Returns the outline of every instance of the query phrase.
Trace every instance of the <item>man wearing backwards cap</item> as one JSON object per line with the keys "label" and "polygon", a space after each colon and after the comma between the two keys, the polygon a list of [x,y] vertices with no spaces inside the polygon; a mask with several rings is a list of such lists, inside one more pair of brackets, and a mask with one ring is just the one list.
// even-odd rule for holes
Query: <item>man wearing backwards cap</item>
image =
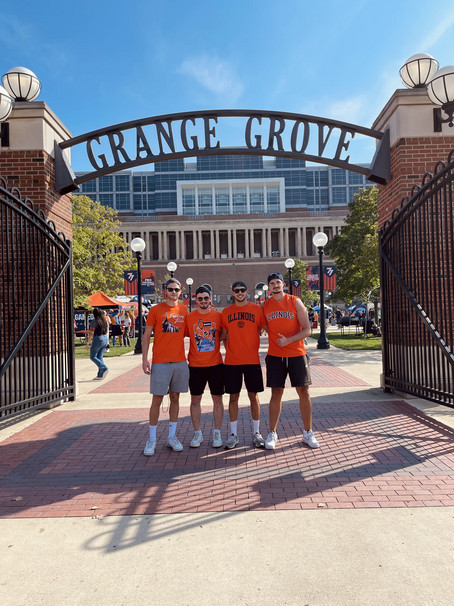
{"label": "man wearing backwards cap", "polygon": [[265,324],[262,306],[247,301],[247,286],[243,281],[237,280],[232,285],[232,295],[234,303],[222,311],[222,321],[223,331],[221,340],[227,335],[224,372],[225,384],[225,391],[230,394],[229,406],[230,428],[230,434],[225,444],[225,448],[232,449],[239,443],[237,432],[238,405],[243,379],[248,393],[252,420],[252,436],[253,444],[257,447],[264,447],[265,443],[259,429],[260,421],[260,406],[257,392],[263,392],[263,380],[259,357],[260,331]]}
{"label": "man wearing backwards cap", "polygon": [[[156,432],[162,400],[168,392],[170,397],[169,416],[170,420],[167,446],[176,452],[184,449],[176,435],[176,429],[179,411],[179,394],[188,391],[189,373],[184,346],[185,326],[185,317],[188,312],[187,306],[179,302],[179,297],[181,293],[181,283],[174,278],[170,278],[164,285],[166,299],[161,303],[152,307],[148,314],[142,341],[142,367],[145,374],[150,374],[150,392],[152,396],[152,401],[149,413],[149,429],[150,435],[143,452],[147,456],[154,455],[156,444]],[[154,330],[152,365],[148,360],[148,353],[151,336]]]}
{"label": "man wearing backwards cap", "polygon": [[271,397],[269,407],[269,433],[264,447],[268,449],[275,449],[278,437],[276,430],[282,406],[282,399],[287,373],[290,378],[292,386],[296,389],[299,399],[299,406],[304,428],[302,440],[312,448],[318,448],[319,444],[312,431],[312,408],[309,392],[309,387],[311,380],[305,346],[303,339],[311,334],[311,328],[306,308],[299,298],[285,293],[283,276],[279,273],[273,272],[268,277],[269,292],[271,296],[264,302],[264,308],[269,339],[268,354],[266,358],[267,376],[267,386],[271,388]]}

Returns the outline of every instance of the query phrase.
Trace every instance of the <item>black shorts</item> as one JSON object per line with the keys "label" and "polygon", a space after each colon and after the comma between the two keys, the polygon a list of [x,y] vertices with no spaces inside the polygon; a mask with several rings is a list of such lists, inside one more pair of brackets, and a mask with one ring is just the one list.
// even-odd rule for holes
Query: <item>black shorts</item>
{"label": "black shorts", "polygon": [[253,393],[262,392],[264,391],[262,370],[260,364],[251,364],[249,365],[225,365],[224,370],[225,392],[231,394],[235,394],[241,391],[244,375],[244,381],[247,391]]}
{"label": "black shorts", "polygon": [[202,395],[208,382],[211,395],[223,395],[224,391],[224,364],[220,364],[215,366],[201,367],[189,367],[189,387],[191,395],[197,396]]}
{"label": "black shorts", "polygon": [[307,386],[311,384],[311,378],[309,366],[309,361],[307,355],[284,358],[266,355],[267,381],[267,387],[284,388],[287,375],[288,374],[293,387]]}
{"label": "black shorts", "polygon": [[118,325],[112,325],[112,336],[120,336],[122,335],[122,331],[120,326]]}

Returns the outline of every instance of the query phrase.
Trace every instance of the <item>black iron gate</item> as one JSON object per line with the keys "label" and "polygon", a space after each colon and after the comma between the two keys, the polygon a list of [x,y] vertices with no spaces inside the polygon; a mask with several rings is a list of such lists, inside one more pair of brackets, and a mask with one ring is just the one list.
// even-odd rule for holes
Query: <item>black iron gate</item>
{"label": "black iron gate", "polygon": [[386,223],[380,233],[382,284],[383,359],[385,388],[395,389],[446,405],[454,407],[454,290],[454,230],[453,203],[454,153],[453,149],[446,163],[440,162],[436,165],[433,176],[427,172],[422,181],[422,186],[414,186],[410,199],[404,199],[390,221]]}
{"label": "black iron gate", "polygon": [[20,192],[15,188],[8,190],[5,180],[0,178],[0,418],[30,409],[75,398],[75,382],[71,244],[62,233],[57,233],[52,221],[47,222],[41,210],[35,211],[29,199],[22,200]]}

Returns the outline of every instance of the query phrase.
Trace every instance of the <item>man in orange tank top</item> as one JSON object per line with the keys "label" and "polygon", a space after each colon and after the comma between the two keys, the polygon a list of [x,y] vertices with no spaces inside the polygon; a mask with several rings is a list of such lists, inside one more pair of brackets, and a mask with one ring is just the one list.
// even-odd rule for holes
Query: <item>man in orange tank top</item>
{"label": "man in orange tank top", "polygon": [[[149,413],[149,436],[143,452],[144,456],[151,456],[155,453],[156,441],[156,431],[161,405],[164,395],[169,394],[170,403],[169,410],[169,432],[166,446],[177,452],[182,451],[183,447],[176,435],[176,430],[179,411],[179,394],[188,391],[189,373],[184,346],[185,326],[185,317],[188,312],[187,306],[179,302],[179,297],[181,293],[181,283],[174,278],[170,278],[165,285],[165,301],[151,308],[148,314],[142,341],[142,366],[144,373],[150,375],[150,392],[152,396],[152,401]],[[152,357],[152,364],[148,360],[148,353],[151,335],[154,334]]]}
{"label": "man in orange tank top", "polygon": [[289,375],[292,386],[296,389],[299,399],[300,412],[304,427],[302,440],[312,448],[318,448],[319,444],[312,431],[312,406],[309,394],[309,387],[311,380],[307,355],[303,339],[311,334],[311,328],[306,308],[299,298],[284,293],[284,281],[282,275],[278,273],[271,273],[267,278],[270,297],[264,302],[264,309],[269,339],[268,354],[266,358],[267,376],[267,386],[271,388],[271,397],[269,407],[269,433],[264,447],[268,449],[275,449],[277,441],[277,426],[282,407],[282,398],[287,375]]}

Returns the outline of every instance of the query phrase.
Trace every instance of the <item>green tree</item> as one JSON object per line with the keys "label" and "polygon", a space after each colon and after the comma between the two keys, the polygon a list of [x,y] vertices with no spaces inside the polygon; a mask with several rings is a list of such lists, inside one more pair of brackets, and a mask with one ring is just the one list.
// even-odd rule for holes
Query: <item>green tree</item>
{"label": "green tree", "polygon": [[378,190],[375,186],[367,189],[362,189],[354,197],[354,201],[349,204],[349,211],[342,231],[329,242],[325,250],[335,261],[337,266],[337,283],[336,300],[350,302],[358,298],[364,300],[372,289],[378,287],[380,282],[379,269],[378,211],[377,206]]}
{"label": "green tree", "polygon": [[124,271],[135,267],[135,261],[128,244],[118,231],[121,222],[117,218],[117,211],[93,201],[88,196],[72,196],[73,210],[73,267],[74,301],[75,306],[87,306],[87,296],[99,291],[112,296],[123,290],[124,285],[123,278]]}
{"label": "green tree", "polygon": [[[292,270],[292,280],[301,280],[301,291],[300,298],[306,307],[311,307],[314,301],[319,301],[319,295],[316,291],[312,291],[307,288],[306,274],[306,270],[307,264],[300,259],[294,257],[295,264]],[[287,271],[284,276],[284,280],[289,280],[289,272]]]}

